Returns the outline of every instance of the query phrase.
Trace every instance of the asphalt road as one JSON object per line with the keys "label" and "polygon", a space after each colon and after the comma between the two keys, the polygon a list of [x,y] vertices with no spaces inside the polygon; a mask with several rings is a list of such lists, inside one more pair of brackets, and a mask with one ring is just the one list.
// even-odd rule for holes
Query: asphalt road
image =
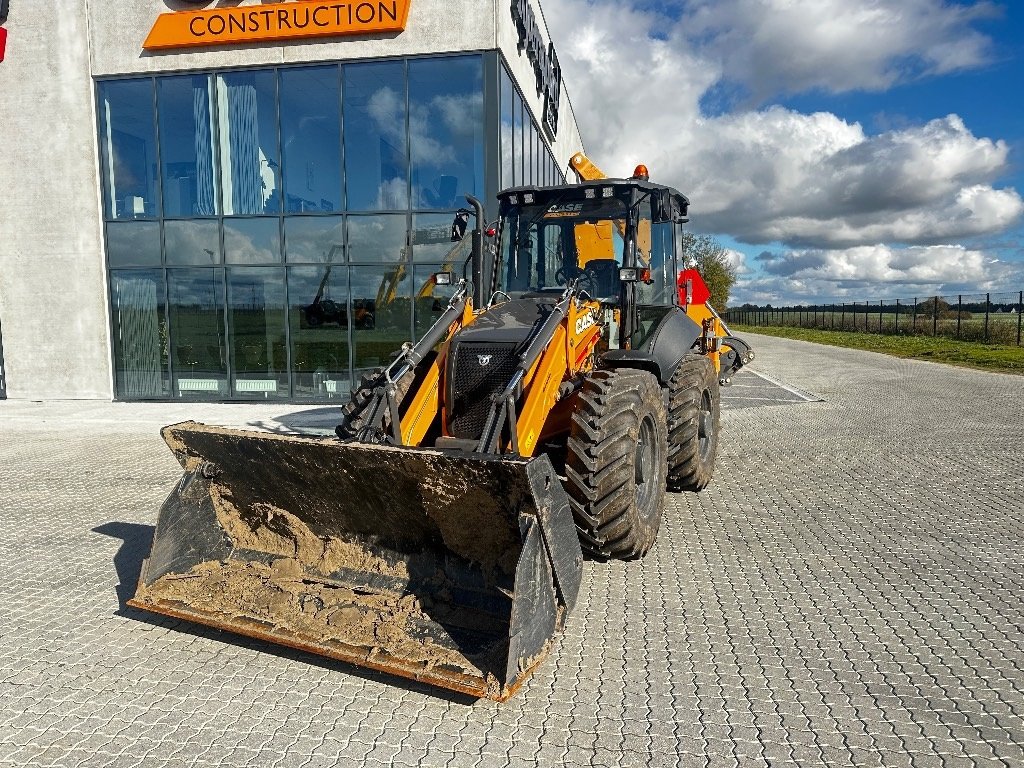
{"label": "asphalt road", "polygon": [[126,609],[160,504],[180,472],[156,433],[159,425],[185,419],[314,431],[333,421],[333,411],[300,407],[0,402],[0,766],[506,766],[1006,766],[1024,766],[1024,379],[753,335],[758,360],[725,394],[722,439],[715,482],[701,495],[670,495],[658,544],[642,562],[587,563],[579,605],[552,654],[517,696],[505,704],[461,699],[345,665]]}

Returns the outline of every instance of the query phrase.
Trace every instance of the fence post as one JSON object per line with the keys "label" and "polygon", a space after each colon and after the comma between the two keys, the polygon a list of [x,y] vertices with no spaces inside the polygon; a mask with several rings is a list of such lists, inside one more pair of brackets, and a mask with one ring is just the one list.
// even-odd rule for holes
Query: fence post
{"label": "fence post", "polygon": [[883,331],[883,300],[880,300],[879,333],[881,334]]}
{"label": "fence post", "polygon": [[989,341],[989,329],[990,307],[990,293],[986,293],[985,327],[984,336],[986,344]]}
{"label": "fence post", "polygon": [[899,320],[900,300],[897,298],[895,308],[895,320],[894,331],[897,336],[899,333]]}
{"label": "fence post", "polygon": [[916,335],[916,328],[917,306],[917,297],[914,298],[912,321],[912,335]]}
{"label": "fence post", "polygon": [[937,304],[939,297],[936,295],[933,299],[933,338],[937,336],[937,321],[938,317]]}
{"label": "fence post", "polygon": [[830,317],[830,329],[833,330],[835,329],[835,324],[834,320],[835,312],[835,307],[834,302],[831,306]]}
{"label": "fence post", "polygon": [[841,302],[841,315],[840,330],[845,331],[845,302]]}
{"label": "fence post", "polygon": [[962,295],[958,295],[957,320],[957,333],[956,337],[959,341],[961,338],[961,322],[962,300]]}
{"label": "fence post", "polygon": [[1022,316],[1024,316],[1024,291],[1019,292],[1019,293],[1017,310],[1018,308],[1017,340],[1017,346],[1021,346]]}

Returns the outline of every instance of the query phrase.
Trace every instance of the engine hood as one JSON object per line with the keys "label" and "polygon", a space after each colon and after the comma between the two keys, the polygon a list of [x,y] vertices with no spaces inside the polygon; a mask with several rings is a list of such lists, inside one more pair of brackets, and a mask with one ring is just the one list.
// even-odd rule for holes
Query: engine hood
{"label": "engine hood", "polygon": [[457,336],[457,342],[482,343],[525,343],[548,317],[554,305],[554,301],[545,301],[534,298],[517,299],[498,305],[476,317],[473,323],[459,332]]}

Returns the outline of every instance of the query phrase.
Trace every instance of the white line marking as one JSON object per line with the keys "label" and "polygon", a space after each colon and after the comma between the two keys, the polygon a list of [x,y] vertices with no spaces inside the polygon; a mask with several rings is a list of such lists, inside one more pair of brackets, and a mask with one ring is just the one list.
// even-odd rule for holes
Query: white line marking
{"label": "white line marking", "polygon": [[767,374],[748,368],[749,372],[767,382],[789,392],[807,402],[824,402],[824,399],[820,397],[796,388],[782,382]]}

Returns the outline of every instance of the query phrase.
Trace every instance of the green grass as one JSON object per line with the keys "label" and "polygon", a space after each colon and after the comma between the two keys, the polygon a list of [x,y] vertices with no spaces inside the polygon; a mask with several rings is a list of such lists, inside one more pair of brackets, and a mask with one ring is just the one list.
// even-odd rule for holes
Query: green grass
{"label": "green grass", "polygon": [[1011,346],[962,341],[940,337],[912,336],[897,336],[788,327],[761,327],[733,325],[732,329],[742,338],[743,332],[795,339],[835,346],[878,352],[901,358],[919,359],[998,372],[1024,374],[1024,347]]}

